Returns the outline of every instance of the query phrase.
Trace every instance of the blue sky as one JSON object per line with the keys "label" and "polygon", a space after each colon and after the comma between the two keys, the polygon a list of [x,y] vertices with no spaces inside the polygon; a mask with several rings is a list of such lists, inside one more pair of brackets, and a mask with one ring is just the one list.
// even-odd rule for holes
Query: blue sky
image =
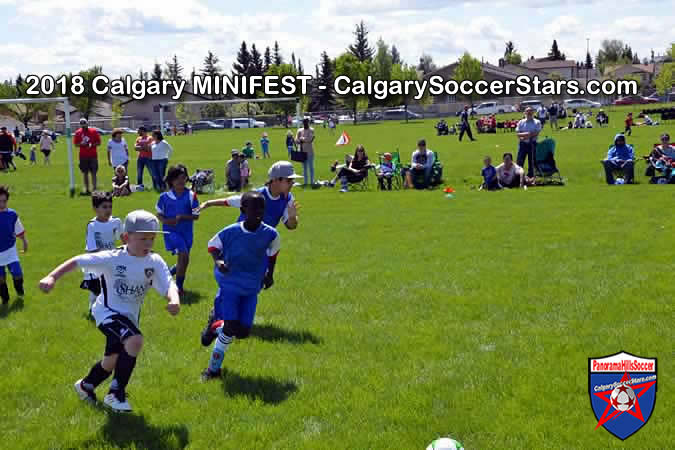
{"label": "blue sky", "polygon": [[454,62],[465,50],[494,64],[503,52],[505,40],[513,40],[522,56],[545,56],[554,37],[569,58],[585,58],[586,38],[590,38],[592,55],[596,53],[602,39],[615,38],[625,40],[642,57],[648,56],[651,49],[660,54],[675,40],[675,9],[671,0],[614,1],[610,3],[597,0],[534,0],[531,6],[519,6],[521,2],[476,0],[471,2],[427,0],[318,0],[225,2],[213,0],[120,0],[99,3],[85,0],[0,0],[0,6],[5,24],[0,35],[0,56],[4,62],[0,67],[0,79],[13,78],[19,73],[55,74],[80,70],[95,64],[102,65],[106,73],[115,76],[125,73],[137,74],[140,68],[149,72],[155,62],[165,63],[175,52],[188,75],[194,65],[198,70],[209,49],[220,58],[222,68],[229,71],[241,41],[255,43],[261,52],[277,40],[287,60],[293,50],[307,71],[311,73],[324,49],[334,58],[351,43],[354,24],[363,19],[370,30],[372,44],[379,37],[398,48],[405,62],[415,63],[422,52],[430,54],[438,66]]}

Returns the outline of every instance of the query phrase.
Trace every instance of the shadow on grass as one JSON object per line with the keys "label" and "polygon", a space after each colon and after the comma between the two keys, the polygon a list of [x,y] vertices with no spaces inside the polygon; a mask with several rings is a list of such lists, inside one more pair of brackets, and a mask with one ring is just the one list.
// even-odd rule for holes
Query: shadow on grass
{"label": "shadow on grass", "polygon": [[251,331],[251,336],[264,341],[272,341],[270,342],[282,341],[294,344],[302,344],[309,343],[317,345],[322,344],[322,339],[307,331],[299,331],[289,330],[270,324],[266,324],[262,325],[254,325]]}
{"label": "shadow on grass", "polygon": [[106,410],[107,416],[107,421],[96,438],[81,443],[77,448],[99,448],[103,446],[111,446],[119,448],[158,449],[183,449],[187,447],[189,442],[189,429],[184,425],[156,426],[148,424],[143,415],[128,414],[111,412]]}
{"label": "shadow on grass", "polygon": [[193,291],[188,291],[186,290],[180,300],[182,304],[186,305],[190,305],[198,303],[202,300],[204,296],[201,293]]}
{"label": "shadow on grass", "polygon": [[24,308],[24,302],[23,298],[17,298],[14,302],[2,305],[0,305],[0,319],[5,318],[11,314],[20,311]]}
{"label": "shadow on grass", "polygon": [[226,395],[231,397],[238,396],[246,396],[252,401],[259,400],[267,404],[278,404],[283,402],[292,394],[298,390],[295,383],[288,381],[282,382],[271,377],[243,376],[228,370],[223,374],[223,388]]}

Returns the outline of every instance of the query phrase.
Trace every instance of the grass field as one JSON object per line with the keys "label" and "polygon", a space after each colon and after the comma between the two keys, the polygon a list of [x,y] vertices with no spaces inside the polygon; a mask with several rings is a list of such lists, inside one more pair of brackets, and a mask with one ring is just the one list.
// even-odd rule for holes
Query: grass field
{"label": "grass field", "polygon": [[[207,363],[210,350],[199,346],[199,335],[216,291],[205,243],[213,234],[236,219],[239,211],[208,209],[198,221],[186,288],[189,293],[178,316],[170,317],[156,292],[147,297],[140,324],[147,341],[129,386],[134,414],[119,416],[82,404],[71,387],[102,354],[104,338],[86,317],[87,294],[79,288],[80,274],[67,275],[49,296],[38,293],[37,281],[62,260],[83,250],[85,225],[93,215],[88,198],[68,198],[65,143],[60,141],[51,167],[30,167],[22,160],[16,173],[0,174],[0,182],[12,186],[10,206],[19,212],[31,246],[21,257],[27,288],[25,299],[0,310],[0,416],[2,435],[0,448],[157,448],[422,449],[437,436],[451,435],[470,448],[675,448],[673,334],[673,186],[648,185],[640,164],[636,171],[640,185],[606,186],[600,164],[626,112],[621,109],[611,115],[610,128],[555,132],[558,164],[568,185],[491,193],[476,191],[483,156],[518,151],[514,134],[478,135],[475,143],[435,135],[432,121],[342,127],[375,158],[375,153],[400,149],[405,161],[423,136],[444,162],[445,185],[456,189],[456,199],[446,199],[440,190],[338,194],[338,189],[293,190],[302,206],[298,230],[283,230],[275,287],[261,294],[252,338],[232,344],[225,358],[226,375],[221,382],[201,383],[198,375]],[[622,351],[659,359],[657,406],[645,429],[623,442],[599,428],[589,404],[587,359]],[[250,139],[257,143],[261,130],[229,130],[166,138],[175,147],[172,162],[182,161],[190,168],[216,168],[220,185],[229,151]],[[317,176],[329,179],[329,163],[345,153],[325,129],[317,129]],[[675,135],[672,122],[665,126],[635,128],[629,140],[638,155],[646,154],[663,130]],[[153,210],[158,195],[148,191],[115,201],[114,214],[119,217],[136,208]],[[270,130],[272,160],[285,159],[284,130]],[[270,160],[252,162],[256,186],[264,180]],[[102,164],[99,177],[108,185],[113,172]],[[158,238],[156,250],[173,263]]]}

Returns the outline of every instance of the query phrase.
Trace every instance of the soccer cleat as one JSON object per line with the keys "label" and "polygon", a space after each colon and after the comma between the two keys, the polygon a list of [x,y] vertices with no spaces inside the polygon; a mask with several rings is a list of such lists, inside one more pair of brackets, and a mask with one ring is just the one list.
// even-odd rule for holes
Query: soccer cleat
{"label": "soccer cleat", "polygon": [[116,412],[131,412],[132,408],[128,402],[124,393],[120,391],[110,391],[104,398],[104,405]]}
{"label": "soccer cleat", "polygon": [[206,325],[201,334],[201,342],[203,346],[208,347],[216,338],[218,334],[217,329],[223,325],[223,320],[215,320],[215,313],[213,309],[210,312],[208,320]]}
{"label": "soccer cleat", "polygon": [[201,376],[201,380],[204,382],[215,379],[221,378],[222,374],[221,368],[220,370],[219,368],[216,372],[212,372],[209,368],[207,368],[202,372]]}
{"label": "soccer cleat", "polygon": [[83,379],[78,379],[74,384],[74,388],[81,400],[90,402],[91,403],[96,403],[97,399],[96,395],[93,389],[89,389],[83,384]]}

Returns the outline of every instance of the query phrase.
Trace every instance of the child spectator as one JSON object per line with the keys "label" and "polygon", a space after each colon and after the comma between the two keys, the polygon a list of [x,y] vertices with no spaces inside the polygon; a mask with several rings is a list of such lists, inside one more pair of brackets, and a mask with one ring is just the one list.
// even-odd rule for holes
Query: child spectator
{"label": "child spectator", "polygon": [[294,137],[292,131],[289,130],[287,133],[286,140],[286,144],[288,152],[288,156],[290,160],[291,158],[291,152],[295,151],[296,145]]}
{"label": "child spectator", "polygon": [[116,127],[111,134],[111,138],[108,142],[107,147],[108,161],[110,166],[115,168],[116,172],[119,165],[123,165],[125,169],[125,174],[128,164],[129,158],[129,154],[127,142],[122,138],[123,131]]}
{"label": "child spectator", "polygon": [[499,183],[497,177],[497,173],[496,169],[492,165],[491,159],[489,156],[485,156],[484,161],[484,167],[481,171],[481,175],[483,178],[483,182],[479,189],[492,190],[496,190],[500,189]]}
{"label": "child spectator", "polygon": [[242,188],[246,187],[249,183],[250,169],[247,158],[240,158],[240,170],[241,184]]}
{"label": "child spectator", "polygon": [[[120,238],[122,231],[122,225],[120,219],[112,216],[113,198],[110,192],[105,192],[95,191],[92,195],[92,205],[96,216],[87,223],[85,249],[87,253],[108,250],[112,250],[116,247],[116,243]],[[90,311],[101,292],[101,288],[100,275],[97,273],[84,271],[84,279],[80,286],[83,289],[90,291],[89,298],[89,311]]]}
{"label": "child spectator", "polygon": [[227,187],[228,191],[234,191],[239,192],[241,189],[241,178],[240,157],[239,152],[236,148],[231,151],[231,158],[226,164],[225,170],[226,180]]}
{"label": "child spectator", "polygon": [[144,338],[139,328],[140,309],[147,293],[151,287],[168,300],[167,311],[174,316],[179,312],[180,302],[175,284],[162,257],[151,251],[156,233],[160,233],[158,219],[147,211],[137,210],[128,214],[125,220],[122,238],[126,245],[117,249],[78,255],[64,262],[40,281],[40,289],[46,293],[50,292],[61,277],[79,267],[100,273],[102,286],[109,286],[104,295],[99,296],[91,311],[99,329],[106,337],[104,357],[93,365],[87,375],[74,383],[74,389],[81,400],[96,403],[95,389],[115,372],[108,393],[104,398],[104,405],[116,412],[128,412],[132,410],[126,396],[126,388],[135,367],[138,355],[143,347]]}
{"label": "child spectator", "polygon": [[124,165],[121,164],[116,167],[115,171],[115,175],[112,179],[113,192],[113,196],[117,197],[130,195],[131,193],[129,181],[129,177],[127,175],[126,170]]}
{"label": "child spectator", "polygon": [[254,159],[255,157],[255,152],[253,147],[251,141],[247,141],[244,148],[240,151],[246,159]]}
{"label": "child spectator", "polygon": [[30,161],[30,165],[35,165],[36,163],[36,152],[37,150],[36,145],[31,145],[30,155],[29,157]]}
{"label": "child spectator", "polygon": [[392,191],[392,181],[394,174],[394,167],[391,153],[386,152],[383,156],[384,156],[384,161],[379,166],[377,172],[377,176],[379,185],[382,190],[385,190],[385,179],[387,184],[387,190]]}
{"label": "child spectator", "polygon": [[269,158],[271,157],[269,151],[269,143],[270,143],[267,132],[264,132],[260,141],[263,155],[263,158]]}
{"label": "child spectator", "polygon": [[19,144],[14,154],[15,156],[25,160],[27,159],[25,155],[22,150],[22,146]]}
{"label": "child spectator", "polygon": [[630,136],[632,133],[632,126],[634,125],[632,112],[629,112],[625,120],[625,128],[624,135],[626,135],[626,134]]}
{"label": "child spectator", "polygon": [[13,279],[14,288],[19,296],[23,297],[24,293],[22,268],[20,264],[16,246],[16,238],[23,240],[23,252],[26,253],[28,249],[28,243],[25,237],[24,228],[16,212],[12,209],[8,208],[8,204],[10,193],[6,186],[0,186],[0,296],[3,306],[9,302],[9,293],[6,281],[6,276],[5,267],[8,267]]}

